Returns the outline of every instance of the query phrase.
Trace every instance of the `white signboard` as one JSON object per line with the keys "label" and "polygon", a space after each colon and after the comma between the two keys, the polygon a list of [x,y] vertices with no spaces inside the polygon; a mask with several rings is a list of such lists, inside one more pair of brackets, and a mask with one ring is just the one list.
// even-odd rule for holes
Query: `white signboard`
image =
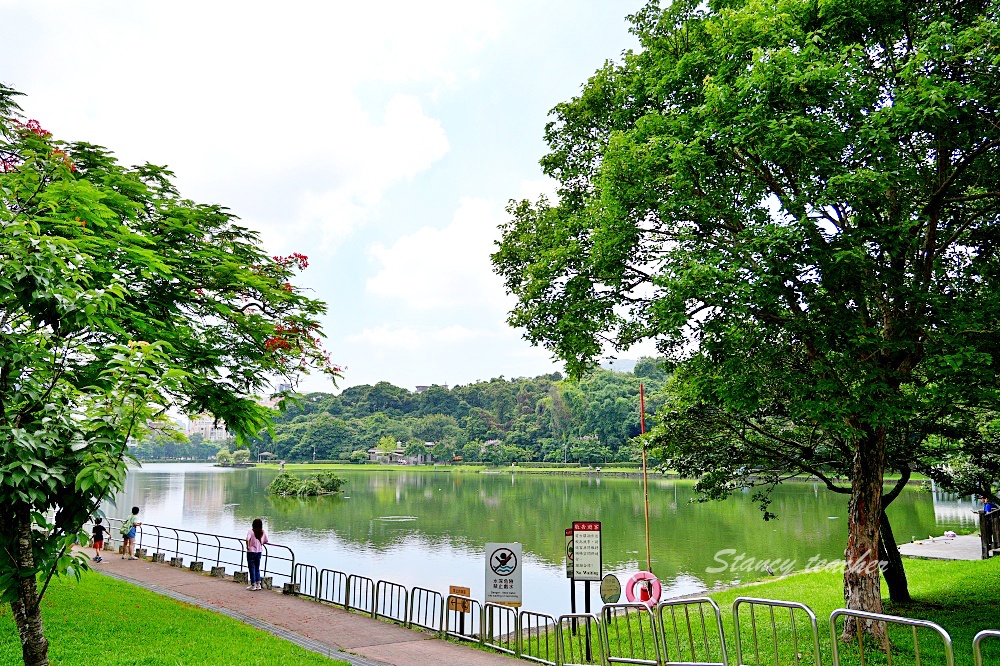
{"label": "white signboard", "polygon": [[520,543],[486,543],[485,589],[485,601],[495,603],[513,606],[520,606],[522,602],[522,547]]}
{"label": "white signboard", "polygon": [[591,521],[573,522],[573,581],[600,581],[602,577],[601,522]]}

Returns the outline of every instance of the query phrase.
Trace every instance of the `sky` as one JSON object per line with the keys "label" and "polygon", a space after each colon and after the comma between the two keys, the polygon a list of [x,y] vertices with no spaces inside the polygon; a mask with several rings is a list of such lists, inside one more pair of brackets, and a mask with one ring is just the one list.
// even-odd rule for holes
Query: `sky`
{"label": "sky", "polygon": [[[422,2],[187,2],[0,0],[4,41],[0,81],[25,94],[20,106],[58,139],[87,141],[109,147],[126,165],[147,162],[169,166],[184,197],[227,206],[258,234],[270,255],[307,254],[310,264],[296,282],[328,304],[324,344],[334,362],[346,367],[340,388],[386,381],[413,391],[417,385],[458,385],[499,377],[533,376],[563,369],[546,350],[529,345],[505,320],[514,302],[489,264],[508,201],[555,191],[537,163],[546,150],[542,135],[552,106],[572,98],[603,63],[638,45],[624,17],[642,7],[642,0],[426,0]],[[336,391],[323,377],[305,378],[302,391]]]}

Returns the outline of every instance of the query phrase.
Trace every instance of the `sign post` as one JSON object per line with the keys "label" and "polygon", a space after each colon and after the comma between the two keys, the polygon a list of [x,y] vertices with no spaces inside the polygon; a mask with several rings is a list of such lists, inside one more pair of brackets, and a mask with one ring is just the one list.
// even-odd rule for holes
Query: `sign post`
{"label": "sign post", "polygon": [[[471,604],[469,600],[453,598],[449,596],[448,605],[448,609],[459,613],[459,632],[464,635],[465,631],[465,614],[471,612]],[[454,595],[465,597],[471,597],[471,589],[467,587],[455,586],[449,586],[449,595]]]}
{"label": "sign post", "polygon": [[602,577],[602,556],[601,523],[597,521],[574,521],[572,529],[573,568],[573,579],[577,581],[600,581]]}
{"label": "sign post", "polygon": [[486,592],[485,597],[486,602],[518,607],[522,606],[522,544],[516,543],[487,543],[486,547],[485,588]]}
{"label": "sign post", "polygon": [[[571,613],[576,614],[576,605],[575,582],[573,579],[573,530],[569,528],[565,530],[566,544],[565,550],[566,554],[566,577],[570,580],[571,602]],[[575,636],[576,623],[574,618],[573,625],[573,633]]]}
{"label": "sign post", "polygon": [[[575,521],[572,526],[573,538],[573,581],[583,580],[585,584],[585,613],[590,613],[591,581],[600,581],[602,577],[602,558],[601,523],[597,521]],[[588,661],[592,656],[591,647],[590,624],[588,621],[586,629],[586,650]]]}

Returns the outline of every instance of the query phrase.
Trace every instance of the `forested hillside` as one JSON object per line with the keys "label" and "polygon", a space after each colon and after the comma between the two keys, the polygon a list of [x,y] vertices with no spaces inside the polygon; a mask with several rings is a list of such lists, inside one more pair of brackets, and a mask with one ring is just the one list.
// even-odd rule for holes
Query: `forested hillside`
{"label": "forested hillside", "polygon": [[[578,381],[565,379],[558,373],[531,378],[499,379],[448,388],[436,385],[418,393],[385,382],[351,387],[338,394],[314,393],[302,396],[300,404],[275,415],[274,436],[262,431],[260,439],[250,445],[253,455],[263,450],[289,461],[311,460],[362,461],[370,448],[397,442],[411,453],[427,451],[426,442],[433,442],[433,459],[446,462],[459,455],[464,461],[496,464],[535,461],[599,464],[637,460],[639,453],[629,440],[640,432],[639,384],[645,384],[647,419],[659,405],[655,396],[667,376],[656,359],[643,358],[629,374],[598,369]],[[139,459],[213,455],[219,445],[198,439],[194,442],[170,442],[145,441],[132,448]]]}

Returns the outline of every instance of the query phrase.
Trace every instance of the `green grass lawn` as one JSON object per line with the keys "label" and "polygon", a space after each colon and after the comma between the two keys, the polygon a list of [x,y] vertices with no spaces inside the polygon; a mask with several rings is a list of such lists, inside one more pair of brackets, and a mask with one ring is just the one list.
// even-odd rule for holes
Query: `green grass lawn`
{"label": "green grass lawn", "polygon": [[[269,666],[276,664],[311,664],[331,666],[345,662],[331,660],[225,616],[159,595],[136,586],[94,573],[86,573],[79,584],[73,580],[54,581],[42,603],[45,633],[50,643],[49,658],[52,665],[126,664],[140,666],[168,665]],[[0,664],[22,664],[19,638],[9,604],[0,604]]]}
{"label": "green grass lawn", "polygon": [[[931,621],[943,627],[951,636],[957,665],[973,666],[972,638],[982,629],[1000,629],[1000,558],[984,561],[905,560],[913,602],[901,606],[885,602],[885,614]],[[721,609],[729,660],[735,664],[736,642],[732,609],[737,597],[749,597],[805,603],[816,615],[822,664],[833,664],[829,618],[833,611],[843,607],[843,574],[835,572],[805,573],[710,594]],[[777,609],[743,604],[739,609],[742,663],[750,665],[815,665],[810,620],[805,612]],[[721,651],[713,617],[706,603],[704,617],[697,607],[679,607],[664,614],[669,659],[675,661],[720,661]],[[858,643],[838,644],[841,665],[915,664],[917,655],[912,628],[890,626],[892,661],[870,639],[865,641],[863,662]],[[655,653],[648,619],[634,614],[618,618],[609,626],[609,642],[615,656],[650,660]],[[920,629],[916,632],[921,665],[945,664],[942,642],[932,630]],[[1000,662],[1000,639],[982,643],[985,664]],[[579,656],[582,651],[582,631],[575,637],[566,632],[563,641]],[[753,626],[758,639],[755,644]]]}

